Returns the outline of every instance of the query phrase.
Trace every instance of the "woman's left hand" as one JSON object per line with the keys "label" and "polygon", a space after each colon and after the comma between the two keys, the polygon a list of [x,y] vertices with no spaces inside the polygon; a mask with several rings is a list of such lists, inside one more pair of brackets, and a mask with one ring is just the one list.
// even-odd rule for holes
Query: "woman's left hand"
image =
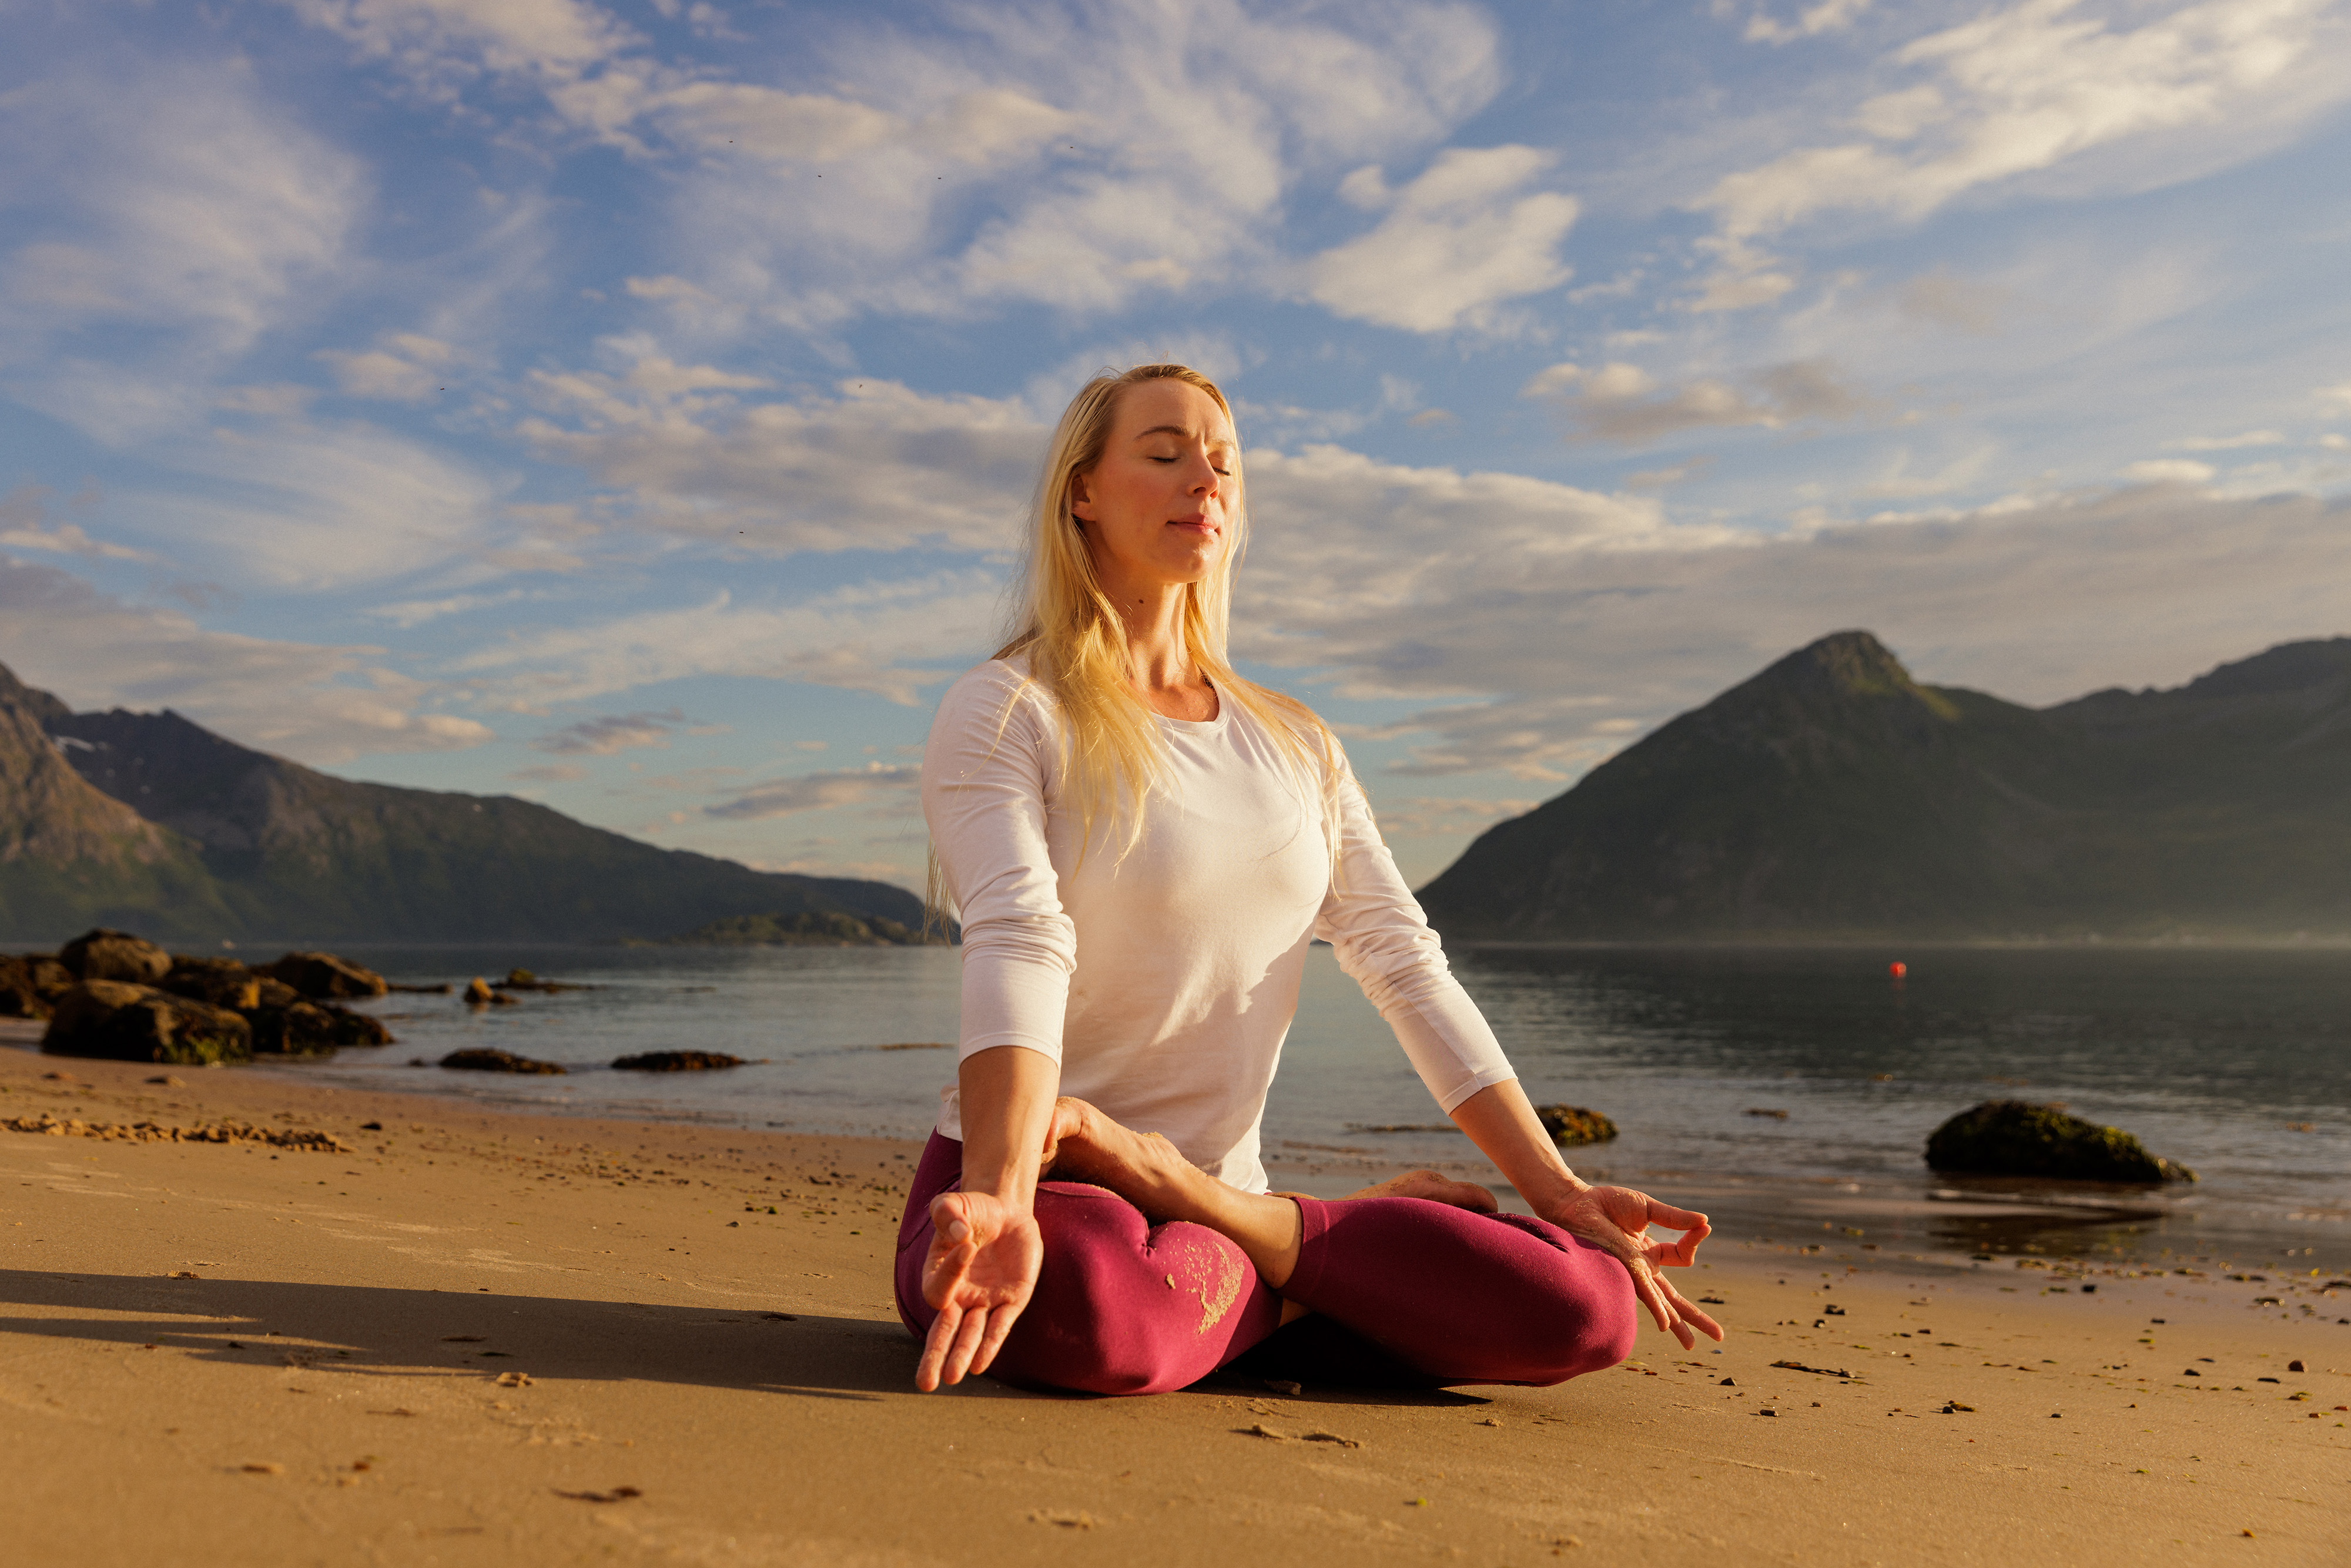
{"label": "woman's left hand", "polygon": [[[1662,1329],[1672,1333],[1686,1350],[1695,1346],[1695,1330],[1720,1342],[1725,1333],[1714,1320],[1676,1289],[1659,1271],[1666,1268],[1690,1266],[1698,1245],[1711,1231],[1706,1215],[1664,1204],[1635,1189],[1586,1185],[1538,1210],[1541,1218],[1614,1254],[1627,1268],[1636,1294]],[[1651,1226],[1681,1232],[1671,1241],[1650,1240],[1646,1232]]]}

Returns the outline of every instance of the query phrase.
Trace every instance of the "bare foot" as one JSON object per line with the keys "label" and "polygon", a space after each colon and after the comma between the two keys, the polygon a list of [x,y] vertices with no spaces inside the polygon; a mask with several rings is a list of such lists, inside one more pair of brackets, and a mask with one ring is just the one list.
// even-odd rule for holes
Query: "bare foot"
{"label": "bare foot", "polygon": [[1441,1203],[1483,1214],[1497,1213],[1498,1204],[1490,1191],[1483,1186],[1452,1179],[1430,1169],[1409,1171],[1349,1195],[1353,1198],[1379,1197],[1414,1197]]}
{"label": "bare foot", "polygon": [[1086,1102],[1065,1097],[1056,1103],[1045,1147],[1049,1176],[1099,1185],[1129,1202],[1153,1221],[1186,1220],[1217,1231],[1237,1245],[1267,1284],[1279,1291],[1296,1267],[1302,1238],[1301,1212],[1294,1202],[1273,1195],[1242,1193],[1190,1164],[1164,1135],[1128,1129]]}
{"label": "bare foot", "polygon": [[1186,1196],[1203,1177],[1163,1134],[1131,1130],[1082,1100],[1064,1096],[1056,1103],[1044,1153],[1045,1175],[1051,1179],[1081,1181],[1107,1188],[1154,1218],[1190,1218]]}

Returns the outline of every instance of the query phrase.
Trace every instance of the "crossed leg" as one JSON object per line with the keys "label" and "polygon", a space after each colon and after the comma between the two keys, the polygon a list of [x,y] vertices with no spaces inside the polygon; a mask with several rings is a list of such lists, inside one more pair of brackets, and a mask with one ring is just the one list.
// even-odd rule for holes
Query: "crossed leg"
{"label": "crossed leg", "polygon": [[[1261,1346],[1253,1366],[1290,1348],[1307,1355],[1318,1381],[1552,1384],[1623,1360],[1637,1331],[1631,1281],[1613,1256],[1538,1219],[1493,1214],[1490,1194],[1429,1172],[1412,1172],[1344,1200],[1238,1193],[1186,1164],[1162,1138],[1133,1133],[1076,1101],[1055,1117],[1052,1176],[1038,1187],[1036,1212],[1046,1251],[1037,1290],[990,1371],[1013,1384],[1102,1393],[1148,1393],[1180,1387]],[[895,1282],[903,1320],[920,1337],[935,1315],[919,1293],[923,1260],[930,1245],[929,1201],[959,1180],[961,1145],[935,1134],[916,1175],[901,1232]]]}

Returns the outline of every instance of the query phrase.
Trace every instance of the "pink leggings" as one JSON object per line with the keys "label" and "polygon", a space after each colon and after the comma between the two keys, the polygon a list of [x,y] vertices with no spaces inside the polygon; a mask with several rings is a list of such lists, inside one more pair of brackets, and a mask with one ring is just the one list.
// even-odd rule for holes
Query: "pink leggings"
{"label": "pink leggings", "polygon": [[[1479,1383],[1548,1385],[1621,1362],[1635,1343],[1637,1308],[1625,1269],[1611,1255],[1540,1219],[1485,1215],[1419,1198],[1299,1199],[1304,1228],[1298,1267],[1280,1294],[1262,1281],[1238,1246],[1216,1231],[1186,1221],[1153,1225],[1127,1201],[1092,1184],[1043,1181],[1035,1204],[1046,1253],[1036,1292],[991,1367],[991,1375],[1015,1385],[1106,1394],[1150,1394],[1185,1386],[1229,1364],[1254,1375],[1334,1385],[1426,1387]],[[900,1233],[894,1283],[902,1320],[920,1338],[937,1315],[921,1296],[921,1270],[933,1237],[928,1204],[960,1183],[962,1145],[934,1133],[914,1176]],[[1279,1328],[1284,1297],[1308,1308],[1311,1315]]]}

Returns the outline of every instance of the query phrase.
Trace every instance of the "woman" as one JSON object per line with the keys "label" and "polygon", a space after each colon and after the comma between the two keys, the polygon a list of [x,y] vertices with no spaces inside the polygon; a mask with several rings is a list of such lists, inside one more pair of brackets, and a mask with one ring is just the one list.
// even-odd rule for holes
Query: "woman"
{"label": "woman", "polygon": [[[1094,380],[1073,401],[1055,434],[1035,510],[1016,636],[946,695],[924,756],[923,797],[943,890],[961,910],[964,940],[958,1076],[915,1176],[899,1239],[896,1290],[903,1318],[924,1343],[916,1381],[925,1391],[982,1371],[1024,1385],[1122,1394],[1177,1388],[1245,1355],[1258,1372],[1374,1384],[1552,1383],[1620,1362],[1633,1344],[1637,1301],[1686,1347],[1720,1329],[1656,1272],[1689,1263],[1708,1221],[1627,1189],[1583,1184],[1566,1166],[1395,869],[1334,737],[1308,708],[1236,675],[1225,654],[1232,577],[1246,540],[1239,452],[1227,400],[1209,380],[1180,365],[1152,365]],[[1312,937],[1322,936],[1387,1019],[1437,1102],[1524,1196],[1537,1219],[1498,1215],[1486,1190],[1421,1171],[1339,1201],[1270,1193],[1258,1155],[1259,1122]],[[1650,1224],[1683,1232],[1672,1244],[1645,1239]]]}

